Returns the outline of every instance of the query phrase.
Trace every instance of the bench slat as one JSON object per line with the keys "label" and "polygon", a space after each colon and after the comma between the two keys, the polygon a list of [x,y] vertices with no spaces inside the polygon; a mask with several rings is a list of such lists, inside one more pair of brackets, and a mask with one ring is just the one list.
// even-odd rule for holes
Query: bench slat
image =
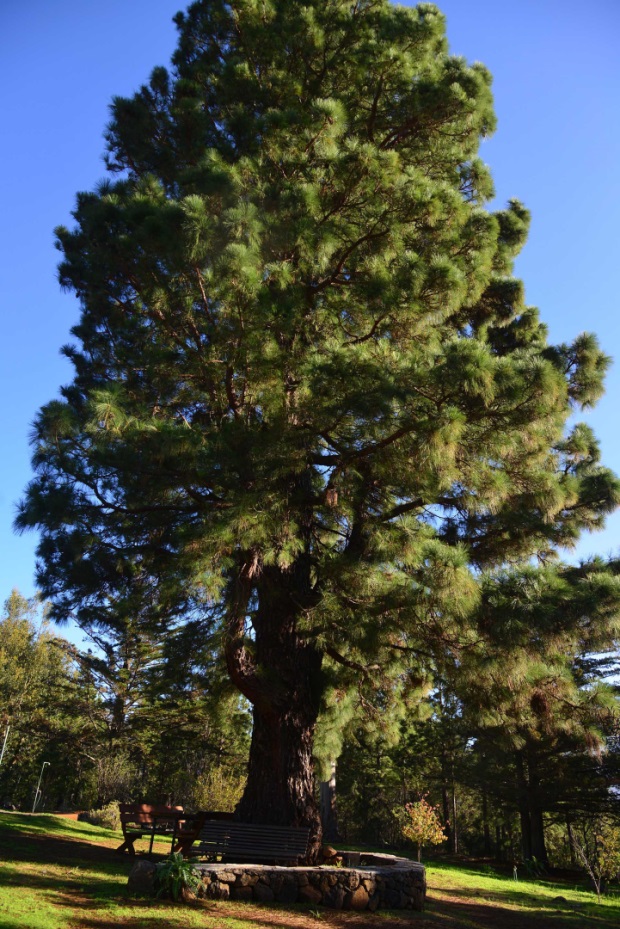
{"label": "bench slat", "polygon": [[306,855],[310,829],[306,827],[298,827],[272,826],[261,824],[235,823],[218,821],[206,821],[201,829],[197,850],[199,854],[211,856],[221,855],[229,860],[235,858],[292,861]]}

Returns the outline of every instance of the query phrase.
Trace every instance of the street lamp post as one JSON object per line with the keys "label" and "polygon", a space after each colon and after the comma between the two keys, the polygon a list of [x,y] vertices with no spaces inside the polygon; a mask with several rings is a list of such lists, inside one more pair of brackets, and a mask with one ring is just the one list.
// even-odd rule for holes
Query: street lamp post
{"label": "street lamp post", "polygon": [[8,738],[8,735],[10,730],[10,726],[8,724],[7,726],[5,736],[1,752],[0,753],[0,763],[1,765],[4,754]]}
{"label": "street lamp post", "polygon": [[41,793],[40,786],[45,766],[50,764],[50,762],[44,761],[41,770],[36,790],[33,804],[32,813],[34,813]]}

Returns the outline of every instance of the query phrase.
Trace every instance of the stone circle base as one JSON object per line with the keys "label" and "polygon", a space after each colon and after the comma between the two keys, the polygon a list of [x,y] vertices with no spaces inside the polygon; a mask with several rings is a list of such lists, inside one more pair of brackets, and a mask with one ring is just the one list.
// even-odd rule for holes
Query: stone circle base
{"label": "stone circle base", "polygon": [[342,852],[346,866],[289,867],[248,864],[202,863],[195,866],[202,880],[196,896],[217,899],[227,899],[268,903],[272,902],[287,903],[303,902],[338,909],[366,910],[389,909],[423,910],[426,890],[425,870],[422,864],[389,855]]}

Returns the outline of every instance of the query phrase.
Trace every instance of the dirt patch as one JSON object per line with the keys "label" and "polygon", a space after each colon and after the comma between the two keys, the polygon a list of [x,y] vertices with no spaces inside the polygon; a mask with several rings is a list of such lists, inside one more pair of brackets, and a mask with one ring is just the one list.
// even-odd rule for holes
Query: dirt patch
{"label": "dirt patch", "polygon": [[[248,920],[261,929],[278,929],[283,926],[287,929],[348,929],[438,929],[437,920],[419,913],[410,913],[402,917],[387,917],[383,914],[375,915],[367,913],[339,912],[323,908],[315,910],[318,916],[287,911],[269,909],[248,905],[238,910],[226,907],[225,916]],[[462,929],[459,925],[451,921],[452,929]]]}

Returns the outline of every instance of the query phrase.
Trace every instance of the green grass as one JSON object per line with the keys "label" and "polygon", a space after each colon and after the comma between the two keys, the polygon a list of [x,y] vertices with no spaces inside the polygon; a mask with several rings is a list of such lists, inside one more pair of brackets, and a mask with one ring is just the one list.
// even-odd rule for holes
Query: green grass
{"label": "green grass", "polygon": [[[133,861],[127,856],[116,856],[112,850],[121,842],[120,833],[50,815],[0,814],[0,929],[111,929],[116,926],[137,929],[258,929],[322,927],[334,929],[333,911],[303,907],[264,907],[236,902],[201,901],[190,907],[152,899],[131,899],[127,893],[127,877]],[[576,886],[549,880],[518,880],[486,866],[427,862],[429,897],[425,914],[402,913],[347,914],[346,925],[354,929],[381,929],[385,925],[429,929],[488,929],[508,925],[513,929],[587,929],[611,929],[620,926],[620,895],[606,896],[600,906],[586,885]],[[156,849],[167,854],[170,843],[161,842]],[[553,900],[561,895],[565,902]]]}
{"label": "green grass", "polygon": [[[550,925],[580,929],[585,926],[612,927],[620,927],[620,886],[616,884],[612,892],[603,896],[599,905],[589,881],[585,878],[576,884],[558,880],[544,879],[529,879],[519,871],[517,882],[511,873],[487,865],[469,864],[465,862],[447,863],[436,861],[422,861],[426,868],[428,892],[426,913],[438,919],[449,916],[449,905],[498,910],[498,927],[501,926],[501,911],[522,915],[524,928],[528,923],[528,918],[535,918]],[[372,852],[390,852],[384,848],[372,848],[348,845],[350,849]],[[566,902],[556,901],[557,897],[563,897]]]}
{"label": "green grass", "polygon": [[[215,904],[205,904],[197,908],[181,907],[165,901],[131,899],[126,892],[127,878],[132,863],[128,856],[114,856],[113,850],[123,840],[120,833],[87,824],[49,815],[0,814],[0,929],[91,929],[106,929],[113,926],[130,926],[136,929],[192,929],[255,929],[255,923],[228,917],[225,913],[208,911],[217,909]],[[101,861],[85,861],[85,846],[104,849]],[[59,861],[52,840],[72,842]],[[169,850],[169,842],[155,843],[155,849],[166,854]],[[147,848],[148,843],[144,840],[136,846]]]}
{"label": "green grass", "polygon": [[562,917],[562,926],[598,925],[603,926],[620,926],[620,895],[618,891],[603,897],[600,906],[596,901],[596,896],[586,883],[576,885],[549,879],[535,880],[520,878],[516,882],[512,875],[500,872],[488,866],[477,867],[464,865],[427,863],[427,879],[429,895],[445,903],[446,900],[474,902],[484,906],[497,907],[526,915],[548,918],[558,923],[558,915]]}

